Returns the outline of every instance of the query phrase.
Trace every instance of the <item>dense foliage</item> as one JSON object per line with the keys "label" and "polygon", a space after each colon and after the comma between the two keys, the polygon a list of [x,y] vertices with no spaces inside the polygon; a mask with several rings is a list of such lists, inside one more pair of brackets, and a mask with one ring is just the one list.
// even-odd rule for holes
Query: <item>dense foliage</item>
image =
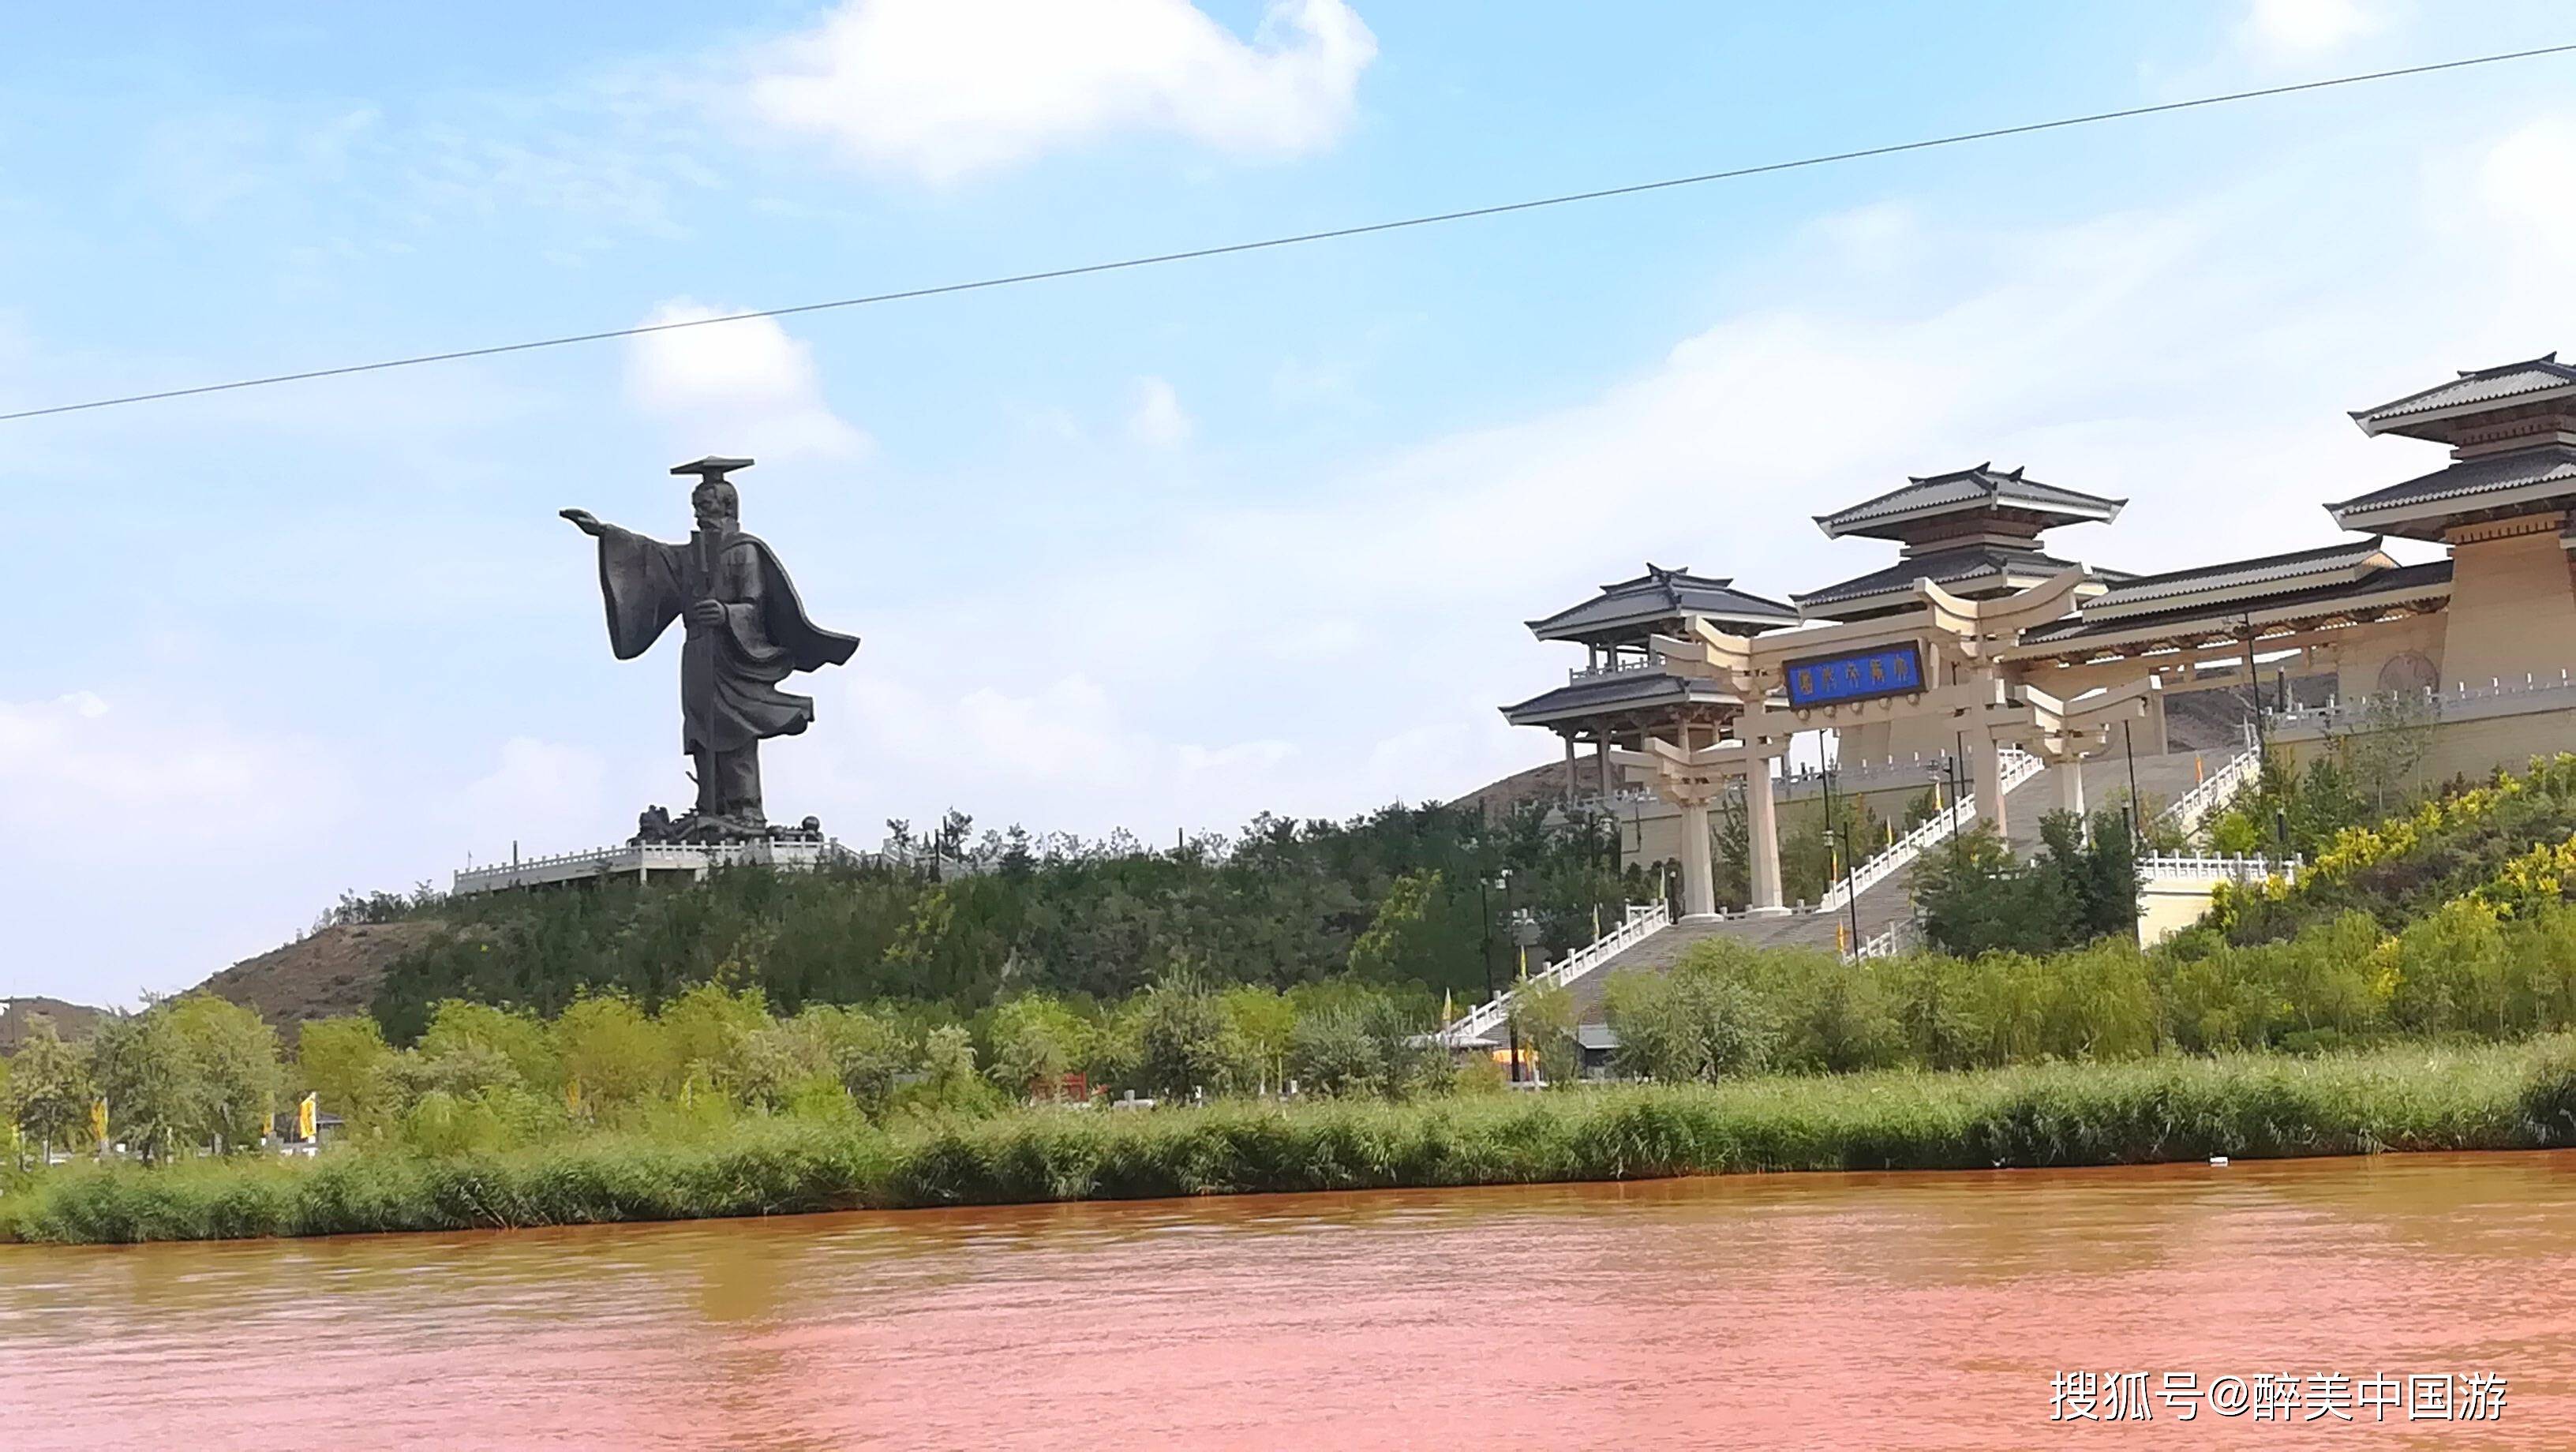
{"label": "dense foliage", "polygon": [[1505,980],[1515,921],[1526,921],[1539,944],[1559,950],[1588,941],[1631,900],[1652,897],[1653,881],[1641,870],[1619,871],[1613,825],[1585,815],[1551,828],[1540,805],[1491,822],[1469,807],[1392,807],[1344,824],[1261,818],[1231,843],[1204,839],[1153,852],[1128,839],[1034,841],[1015,831],[956,848],[945,876],[874,866],[789,874],[737,870],[685,888],[613,882],[577,890],[441,900],[425,896],[346,899],[341,917],[436,916],[448,931],[394,965],[374,1007],[390,1038],[410,1042],[440,1000],[461,997],[558,1013],[586,993],[621,992],[650,1007],[729,971],[781,1009],[909,997],[970,1013],[1029,990],[1116,1000],[1179,970],[1219,983],[1288,988],[1351,973],[1373,982],[1482,997],[1491,976]]}
{"label": "dense foliage", "polygon": [[2446,905],[2390,934],[2361,911],[2326,919],[2285,940],[2240,945],[2204,938],[2143,951],[2116,934],[2079,950],[2044,955],[1997,951],[1970,958],[1925,951],[1854,964],[1825,949],[1749,949],[1721,939],[1702,942],[1669,974],[1624,976],[1611,982],[1606,1006],[1624,1070],[1655,1079],[1714,1079],[1768,1067],[1815,1074],[1904,1067],[1948,1069],[2244,1050],[2307,1053],[2333,1047],[2411,1039],[2499,1041],[2576,1030],[2576,906],[2553,900],[2527,903],[2513,916],[2475,897]]}
{"label": "dense foliage", "polygon": [[2363,913],[2392,933],[2474,893],[2509,917],[2531,903],[2563,897],[2548,859],[2576,835],[2576,754],[2534,760],[2523,774],[2496,773],[2484,784],[2440,793],[2398,816],[2339,828],[2315,843],[2295,886],[2276,880],[2221,892],[2209,918],[2186,935],[2185,950],[2213,940],[2239,945],[2278,941],[2347,913]]}
{"label": "dense foliage", "polygon": [[1941,950],[1965,956],[1994,952],[2047,953],[2079,947],[2097,939],[2136,931],[2137,875],[2130,825],[2121,811],[2105,811],[2086,821],[2070,813],[2054,812],[2042,819],[2040,853],[2026,861],[2016,859],[1991,831],[1979,826],[1925,853],[1914,869],[1912,891],[1923,936]]}

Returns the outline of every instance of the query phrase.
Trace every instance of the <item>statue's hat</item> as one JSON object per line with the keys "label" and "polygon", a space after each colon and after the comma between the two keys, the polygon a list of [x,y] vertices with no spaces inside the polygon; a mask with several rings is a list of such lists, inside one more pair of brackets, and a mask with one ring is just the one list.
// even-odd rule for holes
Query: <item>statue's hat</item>
{"label": "statue's hat", "polygon": [[669,472],[674,475],[697,475],[704,479],[721,482],[729,472],[753,466],[754,460],[747,458],[732,458],[710,456],[675,466]]}

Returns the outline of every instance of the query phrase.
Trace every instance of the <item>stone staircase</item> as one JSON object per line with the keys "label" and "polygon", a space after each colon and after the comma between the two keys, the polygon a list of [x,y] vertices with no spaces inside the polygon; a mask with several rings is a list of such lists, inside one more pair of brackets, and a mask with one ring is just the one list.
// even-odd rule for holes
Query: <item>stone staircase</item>
{"label": "stone staircase", "polygon": [[[1807,908],[1769,917],[1734,916],[1711,922],[1677,922],[1591,964],[1582,973],[1564,979],[1580,1023],[1601,1023],[1608,982],[1619,973],[1668,970],[1699,942],[1722,938],[1756,947],[1802,946],[1834,950],[1856,917],[1859,946],[1912,923],[1911,861],[1864,886],[1850,907]],[[2240,753],[2182,751],[2159,756],[2097,760],[2083,764],[2085,799],[2089,810],[2104,810],[2128,797],[2133,773],[2138,795],[2152,811],[2170,812],[2206,780],[2215,781],[2241,760]],[[2057,804],[2057,783],[2048,771],[2027,776],[2006,793],[2007,840],[2016,854],[2026,856],[2040,848],[2040,822]],[[2241,783],[2252,778],[2241,767],[2234,774]]]}

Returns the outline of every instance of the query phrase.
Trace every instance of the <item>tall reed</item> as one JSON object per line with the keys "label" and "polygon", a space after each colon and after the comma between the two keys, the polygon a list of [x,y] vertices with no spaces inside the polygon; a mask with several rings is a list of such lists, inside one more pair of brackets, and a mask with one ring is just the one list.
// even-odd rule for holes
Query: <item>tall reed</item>
{"label": "tall reed", "polygon": [[2392,1047],[2361,1054],[2172,1056],[2104,1064],[2043,1064],[1961,1073],[1896,1071],[1834,1076],[1775,1076],[1708,1086],[1637,1085],[1534,1096],[1465,1096],[1410,1103],[1234,1103],[1136,1113],[1046,1110],[893,1129],[773,1118],[713,1144],[603,1135],[514,1150],[443,1157],[351,1149],[307,1163],[215,1159],[148,1172],[132,1167],[65,1169],[33,1177],[0,1200],[0,1233],[26,1241],[95,1242],[490,1228],[968,1204],[1640,1178],[1715,1173],[2062,1166],[2408,1150],[2534,1148],[2576,1145],[2576,1039],[2557,1037],[2504,1047]]}

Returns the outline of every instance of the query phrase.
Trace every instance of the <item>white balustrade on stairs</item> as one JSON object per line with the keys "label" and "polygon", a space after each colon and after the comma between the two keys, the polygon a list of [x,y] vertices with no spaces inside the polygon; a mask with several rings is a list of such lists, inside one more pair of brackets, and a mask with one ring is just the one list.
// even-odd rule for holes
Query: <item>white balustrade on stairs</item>
{"label": "white balustrade on stairs", "polygon": [[2161,814],[2160,820],[2169,822],[2186,834],[2196,832],[2207,819],[2223,809],[2259,778],[2262,761],[2260,747],[2249,744],[2239,753],[2188,791]]}
{"label": "white balustrade on stairs", "polygon": [[1899,948],[1904,923],[1892,923],[1878,934],[1864,941],[1847,955],[1847,961],[1855,962],[1893,956]]}
{"label": "white balustrade on stairs", "polygon": [[[1563,985],[1587,974],[1671,924],[1670,912],[1665,902],[1642,906],[1631,905],[1622,925],[1526,979],[1527,986]],[[1505,1023],[1518,986],[1472,1009],[1433,1036],[1440,1045],[1453,1048],[1482,1037]]]}
{"label": "white balustrade on stairs", "polygon": [[[1906,867],[1931,846],[1960,832],[1976,819],[1974,799],[1962,799],[1923,822],[1853,872],[1827,889],[1812,911],[1823,913],[1839,911],[1853,898]],[[2039,757],[2008,747],[2001,754],[2001,784],[2006,796],[2044,769]]]}

